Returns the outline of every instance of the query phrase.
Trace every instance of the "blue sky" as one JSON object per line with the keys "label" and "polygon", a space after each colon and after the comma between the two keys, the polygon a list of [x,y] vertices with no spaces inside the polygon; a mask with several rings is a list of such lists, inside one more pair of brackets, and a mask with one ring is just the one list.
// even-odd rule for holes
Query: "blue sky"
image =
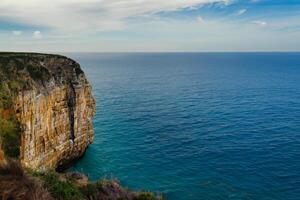
{"label": "blue sky", "polygon": [[300,51],[300,0],[21,0],[0,0],[0,51],[31,51],[54,52],[129,52],[194,51]]}

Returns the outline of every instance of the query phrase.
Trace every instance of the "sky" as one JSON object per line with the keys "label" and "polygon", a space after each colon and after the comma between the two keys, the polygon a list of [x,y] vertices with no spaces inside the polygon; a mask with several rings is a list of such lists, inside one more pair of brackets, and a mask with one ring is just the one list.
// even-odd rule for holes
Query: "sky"
{"label": "sky", "polygon": [[241,51],[300,51],[300,0],[0,0],[0,51],[27,51],[50,52],[209,52],[216,51],[220,52]]}

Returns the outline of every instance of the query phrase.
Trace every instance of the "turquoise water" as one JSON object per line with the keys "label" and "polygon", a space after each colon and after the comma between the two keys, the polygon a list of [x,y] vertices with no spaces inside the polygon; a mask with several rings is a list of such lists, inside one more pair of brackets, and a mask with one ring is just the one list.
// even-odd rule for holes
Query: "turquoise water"
{"label": "turquoise water", "polygon": [[205,53],[147,54],[73,54],[69,55],[81,64],[93,87],[93,92],[97,102],[97,113],[94,121],[95,131],[95,140],[81,160],[73,167],[77,170],[86,173],[94,180],[105,177],[119,179],[124,185],[134,189],[144,189],[163,193],[168,200],[300,200],[300,53]]}

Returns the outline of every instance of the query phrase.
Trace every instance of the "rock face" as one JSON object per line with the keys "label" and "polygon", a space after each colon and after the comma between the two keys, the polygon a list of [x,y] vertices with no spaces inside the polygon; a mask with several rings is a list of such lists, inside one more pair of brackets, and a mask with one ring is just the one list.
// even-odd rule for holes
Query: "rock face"
{"label": "rock face", "polygon": [[1,147],[2,147],[2,141],[0,137],[0,164],[4,159],[4,153]]}
{"label": "rock face", "polygon": [[66,57],[53,55],[34,54],[30,55],[17,56],[9,60],[8,65],[15,69],[15,73],[25,81],[25,86],[17,94],[13,101],[16,114],[22,130],[21,136],[20,159],[23,166],[35,169],[39,169],[56,168],[62,166],[75,159],[82,156],[88,146],[93,140],[93,130],[92,119],[95,113],[95,101],[91,93],[91,87],[79,65],[74,61]]}

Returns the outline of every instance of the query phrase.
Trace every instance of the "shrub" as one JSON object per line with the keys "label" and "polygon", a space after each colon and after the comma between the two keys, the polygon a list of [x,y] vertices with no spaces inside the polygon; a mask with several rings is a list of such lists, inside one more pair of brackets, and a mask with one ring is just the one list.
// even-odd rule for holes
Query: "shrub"
{"label": "shrub", "polygon": [[95,184],[91,183],[85,186],[81,187],[80,186],[80,190],[83,195],[89,199],[92,199],[95,195],[97,192],[97,186]]}
{"label": "shrub", "polygon": [[19,156],[20,152],[20,130],[19,123],[14,119],[8,118],[10,119],[5,119],[0,116],[0,136],[2,140],[2,148],[4,152],[5,156],[9,157],[16,158]]}
{"label": "shrub", "polygon": [[50,193],[53,198],[60,200],[81,200],[85,199],[79,188],[72,182],[69,180],[62,181],[57,173],[53,171],[48,171],[50,172],[42,173],[34,173],[35,176],[37,176],[43,180],[45,184],[45,186]]}
{"label": "shrub", "polygon": [[27,65],[27,70],[29,73],[32,79],[33,78],[35,80],[40,80],[44,81],[49,79],[50,77],[49,71],[45,68],[41,66],[39,66]]}
{"label": "shrub", "polygon": [[137,200],[157,200],[161,198],[157,198],[154,194],[146,192],[145,193],[141,193],[136,199]]}
{"label": "shrub", "polygon": [[12,108],[13,106],[12,100],[14,96],[23,86],[23,82],[19,80],[19,76],[13,75],[16,77],[11,77],[11,74],[13,74],[13,68],[7,66],[0,62],[0,138],[2,141],[2,145],[0,148],[2,148],[6,157],[10,157],[17,158],[20,153],[20,143],[21,137],[20,133],[21,131],[20,126],[16,119],[15,114]]}
{"label": "shrub", "polygon": [[7,90],[9,90],[6,84],[0,80],[0,108],[9,108],[11,105],[11,96],[9,95],[9,91]]}
{"label": "shrub", "polygon": [[0,163],[0,199],[26,200],[54,200],[49,194],[43,187],[40,180],[29,176],[26,174],[18,161],[8,160],[9,161]]}

